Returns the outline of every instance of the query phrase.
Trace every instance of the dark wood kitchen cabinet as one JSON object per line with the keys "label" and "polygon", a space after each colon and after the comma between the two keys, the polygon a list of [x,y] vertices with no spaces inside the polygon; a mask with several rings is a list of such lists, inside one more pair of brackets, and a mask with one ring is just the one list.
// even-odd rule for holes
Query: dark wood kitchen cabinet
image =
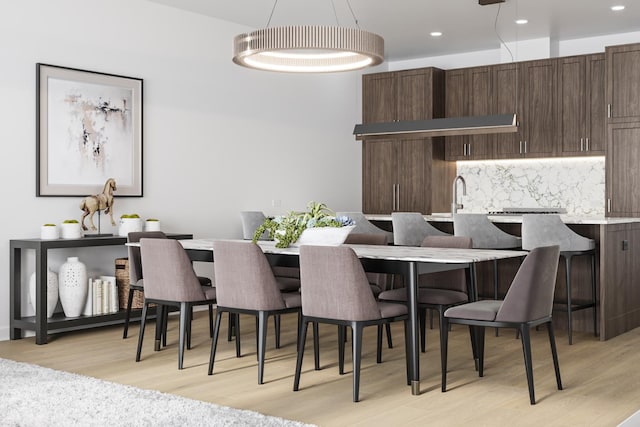
{"label": "dark wood kitchen cabinet", "polygon": [[640,169],[638,165],[640,158],[640,122],[633,123],[617,123],[608,125],[608,140],[606,162],[607,216],[622,217],[635,217],[640,216],[640,193],[638,189],[640,185]]}
{"label": "dark wood kitchen cabinet", "polygon": [[363,140],[363,183],[362,202],[363,212],[370,214],[389,214],[396,211],[405,211],[427,213],[435,211],[447,211],[450,200],[450,185],[455,175],[455,163],[444,161],[444,148],[442,138],[426,138],[418,139]]}
{"label": "dark wood kitchen cabinet", "polygon": [[562,58],[558,59],[558,107],[559,111],[558,128],[558,149],[560,155],[566,156],[604,155],[606,144],[606,103],[605,98],[606,86],[605,71],[605,54],[594,54]]}
{"label": "dark wood kitchen cabinet", "polygon": [[537,157],[549,157],[555,154],[554,148],[556,137],[557,107],[557,59],[547,59],[495,66],[493,78],[494,89],[493,94],[496,98],[496,114],[512,113],[516,104],[520,131],[516,133],[496,135],[496,157],[500,158]]}
{"label": "dark wood kitchen cabinet", "polygon": [[443,117],[444,79],[444,71],[432,67],[412,70],[367,74],[362,76],[363,110],[363,123],[371,123],[413,120],[419,120]]}
{"label": "dark wood kitchen cabinet", "polygon": [[[446,71],[445,86],[446,90],[445,117],[477,116],[490,115],[494,109],[493,105],[491,77],[491,67],[474,67],[462,69]],[[494,137],[490,135],[468,135],[466,136],[450,136],[445,138],[446,142],[445,152],[447,160],[476,160],[494,158]]]}
{"label": "dark wood kitchen cabinet", "polygon": [[607,99],[608,117],[609,123],[636,122],[640,121],[640,69],[640,43],[635,44],[607,47],[605,52],[606,56],[607,76]]}

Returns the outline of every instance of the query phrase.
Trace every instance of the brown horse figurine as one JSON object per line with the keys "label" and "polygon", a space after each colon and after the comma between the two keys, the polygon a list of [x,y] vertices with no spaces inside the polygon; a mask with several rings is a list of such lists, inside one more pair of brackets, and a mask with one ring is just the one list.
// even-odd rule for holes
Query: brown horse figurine
{"label": "brown horse figurine", "polygon": [[82,216],[81,223],[83,230],[88,230],[84,223],[85,217],[89,216],[89,222],[92,230],[97,230],[92,219],[95,212],[100,210],[104,210],[104,212],[109,214],[112,226],[115,226],[116,224],[113,218],[113,205],[114,201],[113,192],[117,190],[115,179],[109,178],[106,182],[102,193],[95,195],[88,196],[80,203],[80,209],[84,211]]}

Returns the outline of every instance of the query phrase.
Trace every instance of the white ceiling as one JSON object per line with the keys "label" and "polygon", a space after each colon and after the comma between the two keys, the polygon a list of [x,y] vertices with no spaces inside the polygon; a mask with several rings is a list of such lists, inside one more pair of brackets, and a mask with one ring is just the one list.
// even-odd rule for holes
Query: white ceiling
{"label": "white ceiling", "polygon": [[[476,0],[349,0],[361,28],[381,35],[385,40],[385,56],[387,61],[393,61],[480,50],[496,49],[501,45],[494,29],[498,5],[480,6]],[[501,4],[497,25],[498,33],[505,42],[549,37],[551,42],[617,33],[640,31],[640,0],[508,0]],[[274,4],[273,0],[147,0],[243,25],[250,30],[265,27]],[[337,16],[339,26],[354,26],[354,21],[347,5],[347,0],[279,0],[273,14],[270,26],[293,25],[335,25]],[[623,12],[612,12],[610,6],[621,3],[627,7]],[[528,19],[529,23],[525,25],[514,24],[516,16]],[[430,31],[442,31],[444,36],[436,38],[429,36]],[[334,16],[332,2],[337,12]]]}

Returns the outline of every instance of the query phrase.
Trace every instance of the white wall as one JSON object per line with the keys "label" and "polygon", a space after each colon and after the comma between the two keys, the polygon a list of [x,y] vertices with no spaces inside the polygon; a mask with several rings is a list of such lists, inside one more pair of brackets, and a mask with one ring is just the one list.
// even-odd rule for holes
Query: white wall
{"label": "white wall", "polygon": [[[0,339],[8,339],[9,315],[9,240],[38,237],[40,224],[80,217],[79,198],[35,198],[35,66],[37,62],[144,78],[144,198],[116,199],[115,215],[132,212],[160,218],[166,232],[192,232],[197,237],[240,237],[239,210],[262,210],[271,214],[293,209],[303,209],[310,200],[323,201],[336,210],[361,210],[361,146],[352,136],[353,125],[360,119],[359,73],[303,76],[246,70],[231,63],[231,39],[248,28],[143,1],[121,0],[30,0],[4,2],[0,16],[0,138],[3,147],[0,165],[2,208],[0,212],[0,313]],[[102,232],[114,231],[103,217]],[[63,253],[53,259],[54,269],[62,262]],[[272,207],[272,200],[280,200],[280,207]],[[102,259],[104,253],[98,250],[95,256]],[[102,268],[111,269],[111,259]]]}

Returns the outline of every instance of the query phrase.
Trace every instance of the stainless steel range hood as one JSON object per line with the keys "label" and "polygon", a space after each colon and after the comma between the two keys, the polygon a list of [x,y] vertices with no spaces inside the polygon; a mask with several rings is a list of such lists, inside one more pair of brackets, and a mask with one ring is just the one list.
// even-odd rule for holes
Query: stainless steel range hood
{"label": "stainless steel range hood", "polygon": [[368,139],[380,139],[391,136],[405,136],[415,138],[426,137],[451,136],[502,133],[512,133],[518,131],[516,114],[501,114],[496,115],[441,118],[429,120],[401,121],[379,123],[357,124],[353,132],[357,140]]}

